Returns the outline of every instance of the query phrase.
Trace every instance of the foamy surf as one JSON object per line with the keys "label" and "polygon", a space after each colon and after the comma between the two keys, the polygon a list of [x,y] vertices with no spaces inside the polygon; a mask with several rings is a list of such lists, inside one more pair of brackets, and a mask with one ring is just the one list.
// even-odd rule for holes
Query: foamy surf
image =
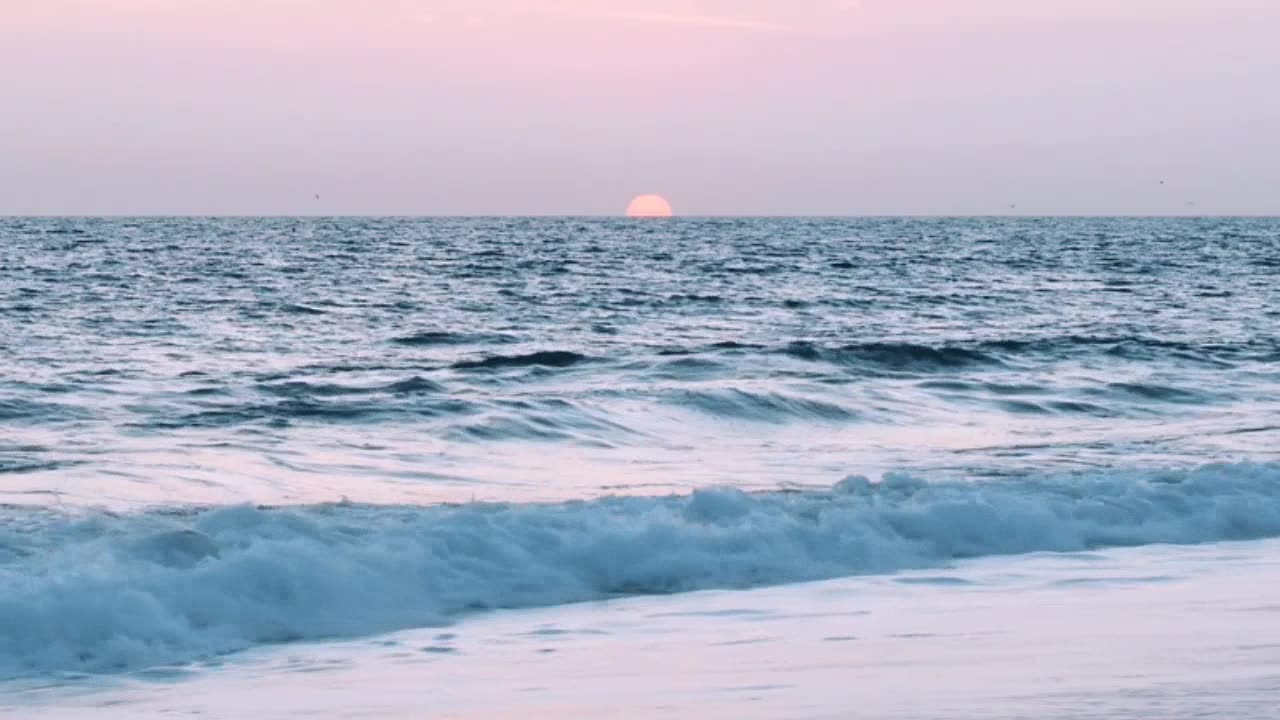
{"label": "foamy surf", "polygon": [[627,595],[749,587],[940,566],[961,558],[1165,543],[1187,544],[1280,536],[1280,464],[1232,464],[1177,470],[1112,471],[994,483],[928,482],[896,473],[876,482],[853,476],[826,490],[751,494],[729,488],[661,498],[619,497],[555,504],[479,504],[415,507],[336,505],[270,508],[241,507],[69,516],[10,507],[0,518],[0,677],[129,670],[161,664],[183,663],[268,643],[366,635],[398,629],[445,624],[461,614],[487,609],[547,606]]}

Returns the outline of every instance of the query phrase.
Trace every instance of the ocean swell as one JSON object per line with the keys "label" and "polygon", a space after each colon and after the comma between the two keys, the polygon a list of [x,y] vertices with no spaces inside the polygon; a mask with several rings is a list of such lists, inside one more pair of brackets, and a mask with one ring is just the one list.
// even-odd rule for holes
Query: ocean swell
{"label": "ocean swell", "polygon": [[722,488],[663,498],[619,497],[555,504],[477,504],[423,507],[333,505],[286,508],[249,507],[72,517],[0,507],[0,678],[66,672],[109,672],[195,660],[264,643],[360,635],[444,623],[467,611],[552,605],[632,594],[748,587],[940,565],[975,556],[1163,543],[1192,543],[1280,536],[1280,464],[1236,464],[1177,471],[1120,471],[986,483],[928,483],[903,475],[888,475],[881,483],[850,477],[828,490],[750,494]]}

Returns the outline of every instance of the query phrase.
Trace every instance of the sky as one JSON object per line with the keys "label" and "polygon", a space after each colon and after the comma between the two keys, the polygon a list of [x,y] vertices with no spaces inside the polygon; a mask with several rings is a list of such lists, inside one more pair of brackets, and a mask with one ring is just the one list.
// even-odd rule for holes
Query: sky
{"label": "sky", "polygon": [[1093,214],[1280,214],[1280,0],[0,0],[0,214],[190,214],[617,215],[638,194],[661,193],[684,215]]}

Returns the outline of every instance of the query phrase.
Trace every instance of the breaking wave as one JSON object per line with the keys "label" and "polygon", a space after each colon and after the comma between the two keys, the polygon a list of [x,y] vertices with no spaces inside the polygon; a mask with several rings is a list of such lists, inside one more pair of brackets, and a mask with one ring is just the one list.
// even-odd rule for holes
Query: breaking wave
{"label": "breaking wave", "polygon": [[943,565],[961,558],[1040,551],[1076,551],[1099,547],[1250,539],[1280,535],[1280,464],[1236,464],[1172,471],[1116,471],[987,483],[930,483],[894,473],[877,483],[853,476],[827,490],[751,494],[724,488],[662,498],[620,497],[552,504],[478,504],[411,507],[332,505],[286,508],[249,507],[69,517],[48,510],[0,509],[0,678],[68,672],[109,672],[194,660],[266,643],[361,635],[446,623],[460,614],[487,609],[544,606],[628,595],[749,587]]}

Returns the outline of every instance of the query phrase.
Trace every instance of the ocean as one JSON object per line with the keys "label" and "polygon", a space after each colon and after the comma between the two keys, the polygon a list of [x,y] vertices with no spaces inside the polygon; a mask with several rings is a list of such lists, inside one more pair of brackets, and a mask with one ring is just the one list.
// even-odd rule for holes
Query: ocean
{"label": "ocean", "polygon": [[0,218],[0,713],[21,717],[143,717],[188,712],[208,717],[952,717],[1271,717],[1280,693],[1280,219],[933,219],[245,218]]}

